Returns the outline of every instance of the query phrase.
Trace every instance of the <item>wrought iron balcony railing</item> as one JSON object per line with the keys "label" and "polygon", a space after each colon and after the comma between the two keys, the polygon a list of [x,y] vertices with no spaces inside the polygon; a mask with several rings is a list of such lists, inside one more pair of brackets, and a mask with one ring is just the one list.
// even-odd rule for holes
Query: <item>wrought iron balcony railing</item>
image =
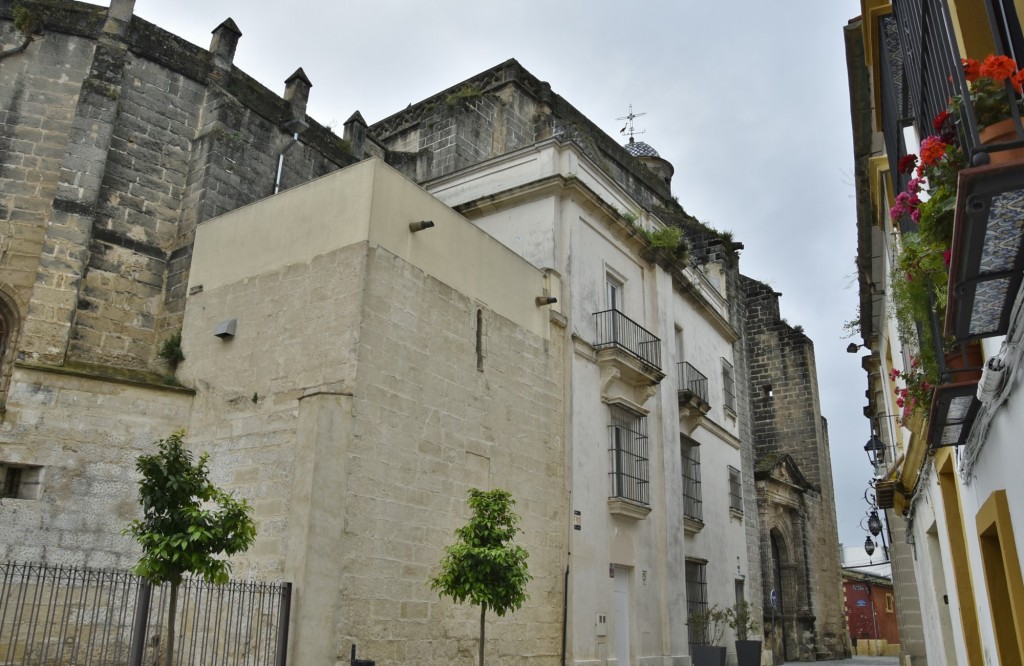
{"label": "wrought iron balcony railing", "polygon": [[680,393],[687,391],[694,397],[705,403],[708,403],[708,378],[697,370],[694,366],[687,362],[679,362],[677,365],[677,385]]}
{"label": "wrought iron balcony railing", "polygon": [[616,309],[611,309],[594,314],[597,333],[594,346],[598,350],[610,348],[619,349],[657,370],[661,371],[661,340]]}

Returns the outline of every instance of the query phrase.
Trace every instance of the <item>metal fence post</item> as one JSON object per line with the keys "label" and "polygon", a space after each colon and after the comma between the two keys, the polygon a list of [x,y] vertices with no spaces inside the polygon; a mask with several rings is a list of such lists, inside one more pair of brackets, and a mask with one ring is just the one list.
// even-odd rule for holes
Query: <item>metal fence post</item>
{"label": "metal fence post", "polygon": [[145,640],[147,631],[152,586],[148,580],[142,579],[139,587],[133,621],[132,635],[129,658],[129,666],[141,666],[145,649]]}
{"label": "metal fence post", "polygon": [[280,602],[279,619],[278,636],[275,666],[286,666],[287,660],[287,650],[289,633],[290,615],[290,606],[292,591],[292,582],[283,582]]}

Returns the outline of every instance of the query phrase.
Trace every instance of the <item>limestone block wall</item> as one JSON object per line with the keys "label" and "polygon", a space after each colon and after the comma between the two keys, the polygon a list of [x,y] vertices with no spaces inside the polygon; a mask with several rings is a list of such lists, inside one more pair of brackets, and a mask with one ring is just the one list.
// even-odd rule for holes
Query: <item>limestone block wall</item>
{"label": "limestone block wall", "polygon": [[[516,657],[517,663],[554,663],[560,651],[566,518],[563,472],[562,342],[559,336],[542,339],[433,279],[379,246],[369,254],[353,413],[355,428],[351,447],[347,521],[339,561],[343,572],[339,643],[359,642],[360,652],[382,664],[475,664],[477,610],[438,599],[425,582],[437,569],[443,547],[453,541],[453,531],[469,517],[465,501],[467,488],[504,488],[512,491],[523,519],[521,542],[530,552],[530,600],[525,608],[503,619],[489,615],[488,659]],[[477,352],[478,321],[482,348]]]}
{"label": "limestone block wall", "polygon": [[[177,370],[182,382],[198,389],[190,424],[189,442],[194,448],[211,452],[211,469],[226,487],[253,503],[258,530],[256,545],[239,562],[237,574],[263,578],[285,577],[288,547],[295,444],[301,399],[310,392],[352,393],[354,385],[366,244],[357,244],[320,255],[309,262],[278,269],[188,297],[181,344],[185,358]],[[213,336],[217,324],[230,319],[236,320],[236,336],[223,339]]]}
{"label": "limestone block wall", "polygon": [[[61,39],[38,39],[32,42],[23,56],[6,57],[0,70],[0,231],[0,283],[6,291],[15,293],[25,302],[30,297],[52,202],[81,84],[87,73],[94,45],[94,41],[75,35],[68,35]],[[0,51],[21,43],[21,35],[14,30],[12,23],[0,20]]]}
{"label": "limestone block wall", "polygon": [[[237,560],[236,573],[264,578],[284,577],[296,584],[291,654],[297,663],[343,663],[351,643],[379,664],[471,664],[475,658],[477,609],[440,600],[427,584],[456,528],[467,519],[466,489],[506,487],[516,496],[533,576],[527,608],[505,618],[489,617],[488,643],[492,656],[516,655],[528,662],[552,663],[560,651],[565,497],[562,467],[561,341],[541,338],[433,278],[387,250],[361,241],[304,261],[188,296],[179,377],[198,390],[189,432],[193,448],[210,451],[214,476],[255,505],[259,536],[253,549]],[[217,323],[230,318],[238,319],[234,338],[222,340],[212,334]]]}
{"label": "limestone block wall", "polygon": [[19,366],[14,371],[0,434],[0,462],[29,466],[33,479],[39,481],[31,499],[4,498],[0,503],[0,559],[125,568],[136,564],[140,552],[132,541],[120,533],[139,514],[134,463],[138,455],[155,451],[152,442],[188,425],[192,396],[189,390],[170,388],[161,389],[127,381],[110,381],[80,374]]}

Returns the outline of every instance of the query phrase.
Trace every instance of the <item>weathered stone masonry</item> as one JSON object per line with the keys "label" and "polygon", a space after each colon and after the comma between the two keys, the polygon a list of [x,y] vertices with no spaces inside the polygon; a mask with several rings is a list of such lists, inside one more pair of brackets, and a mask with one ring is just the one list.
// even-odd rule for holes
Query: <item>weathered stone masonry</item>
{"label": "weathered stone masonry", "polygon": [[[343,141],[304,114],[308,82],[302,74],[283,100],[231,65],[240,32],[230,19],[216,29],[208,52],[131,15],[132,2],[115,2],[109,18],[104,8],[72,4],[27,3],[42,18],[43,26],[25,52],[5,59],[2,77],[6,111],[0,129],[5,203],[0,212],[16,228],[19,253],[0,259],[0,274],[11,291],[25,296],[35,284],[35,295],[27,313],[18,359],[48,364],[95,364],[161,371],[155,352],[159,342],[180,325],[193,229],[197,223],[273,193],[278,154],[292,138],[293,118],[307,123],[298,145],[286,152],[281,187],[286,188],[354,162]],[[12,18],[12,2],[0,3],[0,18]],[[6,22],[4,34],[12,41],[14,33]]]}

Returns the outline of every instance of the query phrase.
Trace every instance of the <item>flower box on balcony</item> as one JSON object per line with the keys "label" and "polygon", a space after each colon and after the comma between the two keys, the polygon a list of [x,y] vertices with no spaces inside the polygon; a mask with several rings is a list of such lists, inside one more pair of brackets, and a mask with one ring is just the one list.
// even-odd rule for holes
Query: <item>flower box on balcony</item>
{"label": "flower box on balcony", "polygon": [[1024,160],[963,169],[959,174],[946,315],[944,325],[945,333],[959,340],[975,339],[1006,334],[1008,330],[1011,312],[1024,276]]}

